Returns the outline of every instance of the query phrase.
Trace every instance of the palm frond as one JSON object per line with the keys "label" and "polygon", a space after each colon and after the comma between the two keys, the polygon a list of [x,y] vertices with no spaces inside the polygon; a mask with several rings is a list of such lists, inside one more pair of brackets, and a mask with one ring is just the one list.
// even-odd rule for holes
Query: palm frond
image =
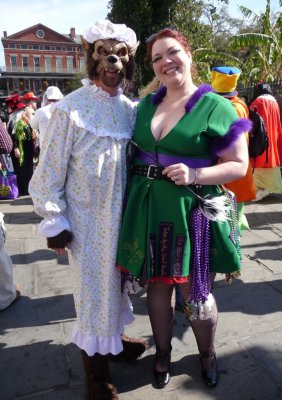
{"label": "palm frond", "polygon": [[259,19],[260,18],[255,12],[248,8],[243,6],[240,6],[238,7],[243,16],[247,18]]}
{"label": "palm frond", "polygon": [[251,77],[255,77],[259,72],[260,74],[260,68],[256,68],[258,67],[254,68],[253,68],[250,73],[249,76]]}
{"label": "palm frond", "polygon": [[243,34],[234,35],[229,39],[228,44],[231,49],[239,49],[247,47],[260,46],[268,46],[273,43],[275,43],[273,37],[271,36],[258,33],[245,33]]}
{"label": "palm frond", "polygon": [[236,57],[235,57],[230,54],[222,52],[220,52],[205,48],[199,48],[194,51],[193,54],[195,61],[202,62],[209,60],[222,60],[223,63],[238,66],[242,66],[242,61]]}

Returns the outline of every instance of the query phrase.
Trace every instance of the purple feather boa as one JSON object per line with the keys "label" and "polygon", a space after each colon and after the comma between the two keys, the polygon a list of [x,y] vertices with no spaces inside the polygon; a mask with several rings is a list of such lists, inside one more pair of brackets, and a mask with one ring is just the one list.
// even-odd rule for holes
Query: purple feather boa
{"label": "purple feather boa", "polygon": [[[198,88],[187,102],[185,105],[185,110],[188,114],[200,98],[205,94],[209,92],[213,92],[213,90],[211,86],[207,84],[203,84]],[[152,95],[152,102],[155,106],[161,103],[167,92],[167,87],[163,85],[162,84],[156,92],[156,93]]]}
{"label": "purple feather boa", "polygon": [[214,92],[214,91],[211,86],[207,84],[203,84],[195,91],[191,97],[187,102],[185,106],[186,113],[190,112],[192,109],[196,104],[201,97],[205,94],[209,92]]}
{"label": "purple feather boa", "polygon": [[[217,156],[221,155],[223,151],[229,149],[242,133],[251,131],[252,124],[250,120],[245,118],[241,118],[232,123],[226,135],[222,137],[217,137],[212,140],[211,147],[211,152]],[[185,109],[186,113],[190,112],[202,96],[210,92],[214,92],[211,86],[207,84],[203,84],[196,90],[188,101],[185,105]],[[152,95],[152,104],[157,105],[161,103],[167,92],[167,87],[163,85]]]}
{"label": "purple feather boa", "polygon": [[152,99],[151,99],[153,104],[156,105],[160,104],[165,96],[167,92],[167,87],[163,85],[159,87],[155,94],[152,95]]}
{"label": "purple feather boa", "polygon": [[223,153],[222,152],[230,148],[242,133],[251,131],[252,123],[249,119],[241,118],[232,123],[227,133],[227,134],[222,137],[217,137],[212,140],[211,146],[211,150],[212,154],[217,154],[215,155],[219,156]]}

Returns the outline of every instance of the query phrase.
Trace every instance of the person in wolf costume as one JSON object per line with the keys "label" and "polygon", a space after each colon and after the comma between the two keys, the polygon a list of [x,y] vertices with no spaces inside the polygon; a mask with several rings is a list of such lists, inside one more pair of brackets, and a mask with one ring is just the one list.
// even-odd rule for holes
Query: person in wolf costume
{"label": "person in wolf costume", "polygon": [[122,24],[114,24],[107,20],[97,22],[85,32],[82,38],[83,45],[86,51],[86,65],[89,79],[83,80],[83,86],[63,98],[55,107],[49,127],[44,139],[39,162],[29,188],[36,212],[44,218],[39,227],[40,231],[47,239],[48,247],[62,254],[67,246],[70,250],[69,255],[70,265],[74,274],[74,297],[77,316],[77,321],[73,329],[72,340],[81,350],[87,379],[87,399],[104,400],[113,400],[118,398],[117,391],[112,382],[109,369],[109,360],[116,357],[130,360],[138,358],[146,349],[146,342],[141,339],[130,339],[123,334],[124,326],[134,321],[131,303],[127,293],[121,293],[121,276],[115,265],[117,245],[121,219],[123,198],[126,180],[126,168],[125,151],[127,142],[131,137],[135,119],[135,106],[122,92],[119,86],[123,78],[132,80],[134,69],[134,57],[138,44],[134,31]]}

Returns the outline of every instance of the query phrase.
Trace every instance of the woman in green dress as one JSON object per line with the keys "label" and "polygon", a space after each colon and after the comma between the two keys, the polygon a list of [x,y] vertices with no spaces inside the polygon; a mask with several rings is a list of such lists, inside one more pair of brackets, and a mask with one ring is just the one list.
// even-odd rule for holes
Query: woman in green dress
{"label": "woman in green dress", "polygon": [[249,120],[239,120],[231,102],[213,93],[210,86],[204,85],[197,88],[193,82],[191,71],[192,63],[191,50],[185,37],[177,31],[164,29],[151,37],[146,45],[156,78],[162,85],[155,94],[149,94],[139,103],[136,123],[133,136],[134,155],[130,171],[132,175],[128,188],[128,193],[121,231],[116,265],[137,278],[145,278],[148,282],[147,302],[150,320],[156,345],[156,357],[154,372],[157,387],[162,388],[169,382],[173,315],[172,298],[174,286],[179,285],[198,345],[204,382],[210,386],[215,386],[218,378],[214,346],[214,338],[217,321],[217,310],[215,301],[210,291],[216,272],[236,275],[240,269],[241,263],[236,234],[231,220],[227,222],[225,216],[225,208],[220,206],[219,215],[208,212],[203,215],[198,206],[206,195],[214,197],[224,205],[226,197],[218,185],[237,179],[246,174],[248,159],[246,141],[243,133],[250,128]]}

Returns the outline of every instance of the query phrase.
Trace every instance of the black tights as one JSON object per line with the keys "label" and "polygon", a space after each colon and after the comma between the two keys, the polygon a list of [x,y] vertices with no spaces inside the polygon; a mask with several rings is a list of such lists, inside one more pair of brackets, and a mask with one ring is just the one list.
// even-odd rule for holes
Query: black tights
{"label": "black tights", "polygon": [[[173,305],[172,298],[174,286],[159,282],[155,282],[148,285],[147,298],[148,311],[157,350],[163,353],[167,353],[171,351],[171,344],[173,329],[174,303]],[[200,354],[205,355],[211,355],[214,351],[214,340],[217,323],[218,315],[216,303],[214,303],[212,311],[212,318],[205,320],[194,320],[190,322],[194,333],[199,351]],[[180,291],[185,303],[189,300],[190,286],[189,281],[179,285]],[[203,366],[208,370],[212,365],[214,361],[213,358],[202,359]],[[156,369],[160,371],[166,369],[166,366],[156,365]],[[215,273],[211,277],[211,285],[212,287],[215,277]]]}

